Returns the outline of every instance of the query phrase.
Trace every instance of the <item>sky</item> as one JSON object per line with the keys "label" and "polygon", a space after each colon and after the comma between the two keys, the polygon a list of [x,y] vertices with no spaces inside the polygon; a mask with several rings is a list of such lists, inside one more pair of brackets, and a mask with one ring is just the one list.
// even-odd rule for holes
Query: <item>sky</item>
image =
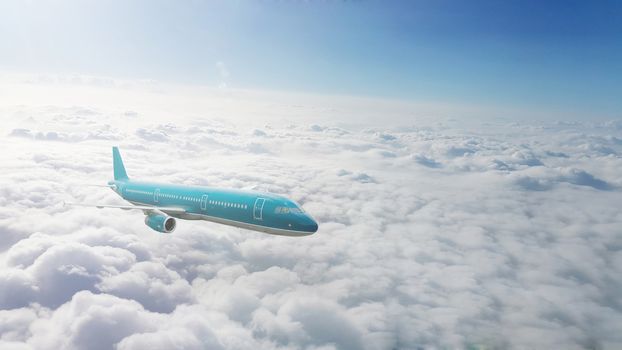
{"label": "sky", "polygon": [[552,118],[562,119],[619,118],[622,107],[619,96],[622,73],[622,5],[616,1],[388,1],[143,1],[86,1],[54,0],[42,2],[5,1],[0,4],[0,71],[44,74],[78,74],[130,79],[153,79],[166,82],[265,90],[293,91],[327,95],[348,95],[397,99],[416,102],[429,101],[450,106],[478,105],[485,109],[518,110],[526,115],[545,112]]}
{"label": "sky", "polygon": [[[614,2],[442,1],[383,2],[369,1],[51,1],[0,1],[0,297],[0,348],[23,350],[245,349],[308,350],[460,349],[621,349],[622,343],[622,122],[617,88],[620,82],[620,5]],[[320,223],[317,234],[300,238],[275,236],[208,222],[179,220],[173,234],[159,234],[145,225],[142,212],[66,206],[62,202],[125,204],[114,192],[100,186],[112,178],[111,146],[119,146],[130,178],[156,182],[266,191],[287,196],[297,202]]]}

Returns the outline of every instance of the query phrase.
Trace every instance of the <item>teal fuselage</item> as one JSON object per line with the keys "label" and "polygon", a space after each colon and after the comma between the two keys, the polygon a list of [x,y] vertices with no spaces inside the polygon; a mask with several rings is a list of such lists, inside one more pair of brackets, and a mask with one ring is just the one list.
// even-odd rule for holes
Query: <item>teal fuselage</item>
{"label": "teal fuselage", "polygon": [[124,199],[136,205],[143,205],[157,207],[172,207],[184,209],[184,213],[161,211],[169,215],[180,219],[199,220],[205,220],[273,234],[291,236],[300,236],[309,235],[317,231],[318,226],[314,219],[306,213],[294,202],[282,196],[267,193],[197,186],[190,186],[166,184],[143,182],[122,179],[109,182],[115,192]]}

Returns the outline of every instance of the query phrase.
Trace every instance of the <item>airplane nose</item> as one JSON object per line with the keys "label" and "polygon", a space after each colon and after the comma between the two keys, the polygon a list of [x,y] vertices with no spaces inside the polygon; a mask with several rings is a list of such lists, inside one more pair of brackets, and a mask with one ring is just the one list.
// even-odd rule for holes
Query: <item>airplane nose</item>
{"label": "airplane nose", "polygon": [[314,232],[313,233],[317,232],[318,228],[318,226],[317,222],[314,221],[313,223],[309,225],[310,232]]}
{"label": "airplane nose", "polygon": [[305,231],[309,232],[310,233],[315,233],[318,229],[318,223],[312,218],[308,216],[307,215],[304,226]]}

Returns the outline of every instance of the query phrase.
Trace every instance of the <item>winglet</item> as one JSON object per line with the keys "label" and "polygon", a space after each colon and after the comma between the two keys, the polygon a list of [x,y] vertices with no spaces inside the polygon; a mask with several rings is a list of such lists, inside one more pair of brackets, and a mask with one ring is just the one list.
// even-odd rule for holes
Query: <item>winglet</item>
{"label": "winglet", "polygon": [[116,147],[116,146],[112,148],[113,154],[113,158],[114,178],[116,180],[127,180],[129,179],[126,172],[118,147]]}

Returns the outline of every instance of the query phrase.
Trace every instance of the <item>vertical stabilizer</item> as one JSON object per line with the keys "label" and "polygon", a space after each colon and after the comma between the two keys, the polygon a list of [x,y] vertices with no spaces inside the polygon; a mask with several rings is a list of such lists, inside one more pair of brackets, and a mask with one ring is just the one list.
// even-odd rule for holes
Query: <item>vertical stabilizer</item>
{"label": "vertical stabilizer", "polygon": [[112,148],[113,152],[113,159],[114,179],[117,180],[128,180],[128,178],[121,156],[117,146]]}

